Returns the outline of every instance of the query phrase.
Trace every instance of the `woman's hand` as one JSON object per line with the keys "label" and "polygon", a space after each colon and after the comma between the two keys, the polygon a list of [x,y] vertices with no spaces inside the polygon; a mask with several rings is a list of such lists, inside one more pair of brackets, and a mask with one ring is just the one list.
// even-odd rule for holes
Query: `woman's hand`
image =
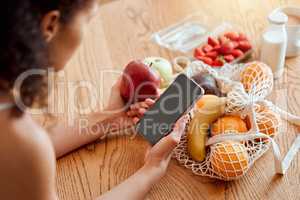
{"label": "woman's hand", "polygon": [[151,99],[147,99],[143,102],[139,102],[134,104],[130,106],[129,110],[127,112],[127,116],[133,119],[133,123],[134,121],[135,125],[144,114],[155,102],[155,101]]}
{"label": "woman's hand", "polygon": [[97,200],[127,199],[138,200],[145,199],[148,193],[154,184],[158,181],[165,175],[171,156],[173,149],[177,146],[184,131],[187,117],[182,117],[176,124],[174,129],[172,133],[161,140],[155,146],[150,149],[146,155],[145,160],[145,165],[133,175],[122,183],[105,194],[98,199]]}
{"label": "woman's hand", "polygon": [[105,110],[108,112],[114,113],[124,117],[124,115],[135,124],[139,121],[139,120],[144,114],[155,102],[154,100],[150,99],[146,99],[145,101],[136,103],[131,105],[126,105],[121,97],[120,93],[120,89],[121,79],[120,77],[117,82],[114,85],[111,90],[111,94],[109,99],[109,103]]}
{"label": "woman's hand", "polygon": [[165,174],[171,158],[172,154],[172,152],[176,146],[177,146],[180,141],[182,134],[184,133],[185,127],[187,120],[187,116],[183,116],[180,120],[178,120],[171,134],[170,134],[162,139],[154,146],[148,151],[145,157],[145,164],[143,168],[141,169],[147,171],[147,174],[153,176],[153,181],[156,182],[162,178]]}

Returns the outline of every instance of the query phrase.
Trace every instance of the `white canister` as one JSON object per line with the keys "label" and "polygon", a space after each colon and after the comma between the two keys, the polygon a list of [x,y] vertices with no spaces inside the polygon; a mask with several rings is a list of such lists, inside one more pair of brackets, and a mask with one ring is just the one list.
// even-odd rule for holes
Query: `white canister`
{"label": "white canister", "polygon": [[288,20],[288,18],[284,13],[275,11],[268,16],[268,19],[270,23],[268,27],[265,31],[262,36],[261,61],[265,63],[269,66],[271,67],[275,79],[281,77],[284,71],[285,59],[286,55],[287,43],[287,34],[285,26]]}
{"label": "white canister", "polygon": [[300,7],[288,6],[277,9],[277,11],[285,13],[289,18],[295,17],[298,18],[299,22],[299,24],[292,24],[288,22],[286,26],[287,33],[288,37],[288,42],[286,56],[288,57],[292,57],[299,56],[300,54]]}

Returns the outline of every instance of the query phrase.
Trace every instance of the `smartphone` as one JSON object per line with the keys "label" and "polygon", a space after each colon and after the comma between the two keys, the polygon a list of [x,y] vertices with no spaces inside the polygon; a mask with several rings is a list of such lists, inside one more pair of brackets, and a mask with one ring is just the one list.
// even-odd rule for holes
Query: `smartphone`
{"label": "smartphone", "polygon": [[143,136],[150,144],[154,145],[160,140],[171,132],[177,120],[191,108],[195,102],[203,96],[204,90],[196,83],[192,80],[188,78],[185,74],[180,74],[173,82],[165,91],[155,103],[144,115],[137,124],[136,129],[137,133]]}

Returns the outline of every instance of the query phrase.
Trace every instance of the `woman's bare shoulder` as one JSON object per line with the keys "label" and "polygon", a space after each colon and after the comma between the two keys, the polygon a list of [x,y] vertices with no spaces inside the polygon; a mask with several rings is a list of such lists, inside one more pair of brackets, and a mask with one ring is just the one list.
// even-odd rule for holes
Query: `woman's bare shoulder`
{"label": "woman's bare shoulder", "polygon": [[0,134],[0,163],[2,163],[0,166],[0,198],[7,199],[55,199],[55,157],[53,148],[50,140],[44,130],[33,121],[30,116],[24,115],[23,117],[16,119],[7,118],[2,116],[0,118],[0,129],[2,130]]}

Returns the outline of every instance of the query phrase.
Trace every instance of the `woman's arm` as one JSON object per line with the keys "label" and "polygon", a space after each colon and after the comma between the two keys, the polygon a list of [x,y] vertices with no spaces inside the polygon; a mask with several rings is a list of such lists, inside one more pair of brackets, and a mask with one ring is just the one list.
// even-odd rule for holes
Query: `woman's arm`
{"label": "woman's arm", "polygon": [[108,105],[104,111],[99,113],[89,115],[88,117],[75,120],[72,126],[59,122],[54,126],[51,127],[48,131],[54,147],[55,149],[57,159],[58,158],[82,146],[90,143],[100,138],[104,137],[109,133],[116,132],[133,126],[141,116],[145,113],[148,108],[154,104],[154,101],[150,99],[146,99],[144,102],[140,102],[127,107],[124,103],[120,95],[121,78],[120,77],[111,89],[111,92]]}
{"label": "woman's arm", "polygon": [[58,122],[55,126],[48,129],[49,135],[51,139],[56,153],[56,157],[58,158],[82,146],[90,143],[98,139],[103,138],[109,133],[112,133],[127,129],[133,126],[137,119],[143,115],[143,114],[155,101],[148,99],[146,101],[132,105],[127,113],[123,112],[116,114],[105,114],[103,113],[93,114],[85,118],[75,120],[74,125],[70,126],[66,125],[63,123]]}
{"label": "woman's arm", "polygon": [[129,178],[102,196],[97,199],[98,200],[110,200],[121,199],[140,200],[145,199],[145,198],[147,194],[155,183],[155,174],[149,170],[142,168]]}
{"label": "woman's arm", "polygon": [[[55,150],[57,159],[58,158],[82,146],[90,143],[100,138],[104,137],[109,133],[116,132],[133,126],[134,122],[138,120],[154,102],[153,100],[147,99],[143,102],[137,103],[131,106],[127,109],[120,95],[120,89],[121,79],[119,79],[114,85],[111,90],[111,94],[109,99],[109,103],[104,112],[89,115],[88,117],[75,120],[72,126],[59,122],[54,126],[48,129],[49,135],[53,143]],[[128,110],[126,114],[124,110]]]}
{"label": "woman's arm", "polygon": [[181,136],[184,131],[185,126],[186,118],[182,118],[177,124],[177,126],[172,133],[164,138],[152,148],[150,150],[146,155],[145,161],[145,165],[131,177],[113,189],[97,199],[98,200],[108,200],[121,199],[140,200],[144,199],[150,190],[152,186],[156,183],[165,175],[171,156],[173,150],[177,145],[180,140]]}
{"label": "woman's arm", "polygon": [[131,119],[122,114],[118,116],[111,116],[98,114],[96,115],[92,115],[87,118],[79,119],[75,120],[72,126],[65,125],[64,123],[58,122],[55,126],[50,128],[48,131],[56,153],[56,157],[58,158],[82,146],[90,143],[98,139],[105,137],[109,133],[114,132],[121,129],[125,129],[133,125],[133,123]]}

